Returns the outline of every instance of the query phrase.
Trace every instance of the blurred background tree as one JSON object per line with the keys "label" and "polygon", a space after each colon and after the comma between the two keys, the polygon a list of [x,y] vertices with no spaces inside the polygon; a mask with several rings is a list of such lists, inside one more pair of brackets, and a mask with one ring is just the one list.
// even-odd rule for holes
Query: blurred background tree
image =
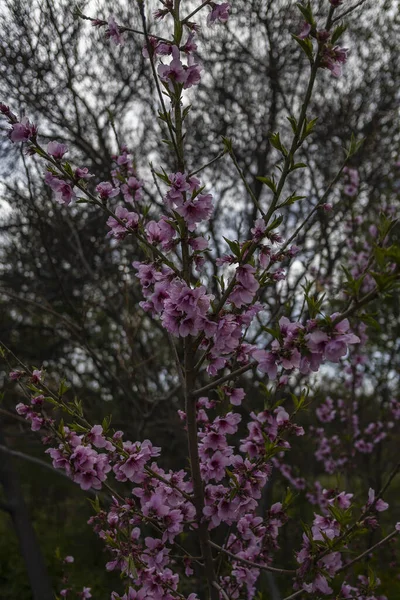
{"label": "blurred background tree", "polygon": [[[165,464],[178,465],[179,449],[186,442],[175,412],[181,405],[178,379],[167,333],[138,307],[141,295],[130,265],[141,250],[131,237],[116,245],[106,237],[105,217],[91,206],[59,207],[43,182],[43,166],[0,138],[0,152],[2,176],[0,226],[0,339],[26,364],[46,367],[50,383],[64,376],[71,385],[71,394],[82,398],[88,415],[98,420],[112,412],[114,427],[123,428],[131,439],[148,437],[164,448]],[[68,143],[70,162],[87,166],[97,181],[110,180],[110,165],[121,144],[128,145],[153,212],[161,202],[148,163],[174,168],[167,146],[160,145],[160,124],[154,116],[158,103],[148,65],[142,55],[143,37],[125,33],[125,46],[115,48],[105,39],[104,32],[75,17],[70,2],[45,0],[4,0],[0,23],[3,34],[0,49],[0,97],[16,112],[22,110],[38,124],[44,142],[54,139]],[[289,227],[281,233],[287,239],[321,197],[340,168],[351,134],[366,140],[350,165],[360,170],[361,188],[356,199],[342,194],[343,182],[334,188],[327,201],[336,206],[333,213],[318,211],[308,226],[307,241],[295,240],[302,249],[301,259],[293,261],[285,281],[262,290],[262,298],[269,306],[271,324],[284,314],[295,319],[299,312],[296,292],[304,282],[304,271],[315,274],[316,292],[326,290],[335,298],[343,285],[337,267],[349,252],[346,239],[354,233],[344,228],[361,210],[365,225],[357,223],[360,239],[383,205],[398,203],[399,115],[399,1],[381,0],[365,3],[350,16],[344,40],[351,53],[342,78],[334,80],[328,70],[320,72],[310,114],[319,118],[300,159],[310,168],[293,171],[288,196],[295,191],[305,199],[282,210]],[[226,25],[199,31],[198,52],[205,71],[190,113],[187,138],[188,170],[193,172],[223,150],[221,136],[231,138],[237,162],[259,203],[267,205],[271,192],[255,176],[270,176],[279,157],[269,141],[269,133],[279,131],[283,140],[291,132],[287,116],[296,111],[304,93],[306,64],[290,35],[301,31],[302,23],[294,3],[288,0],[237,0],[232,7],[232,17]],[[17,462],[34,523],[53,578],[60,576],[54,548],[82,558],[87,570],[78,572],[79,583],[93,586],[96,599],[108,598],[112,587],[104,574],[104,560],[86,519],[90,513],[84,494],[59,476],[22,460]],[[202,175],[218,201],[209,232],[213,255],[227,251],[223,236],[239,239],[252,225],[257,211],[232,160],[227,156],[207,168]],[[367,413],[382,409],[381,389],[393,396],[393,375],[398,369],[399,312],[397,298],[391,298],[379,324],[382,330],[371,336],[370,391],[364,395]],[[0,597],[23,600],[31,598],[14,540],[6,514],[0,516],[0,564]],[[9,446],[31,456],[43,456],[34,435],[11,414],[19,391],[8,383],[0,415]],[[122,1],[82,5],[83,12],[106,20],[111,11],[117,22],[136,28],[140,22],[135,4]],[[258,378],[242,378],[253,408],[264,402]],[[376,458],[375,474],[380,476],[393,459],[393,443]],[[319,381],[316,396],[322,401],[333,388],[330,373]],[[288,481],[277,472],[267,493],[281,495]],[[299,473],[309,468],[310,455],[296,454]],[[270,579],[264,584],[274,600],[280,597]],[[294,545],[289,530],[281,551]],[[345,383],[335,380],[335,392],[339,397]],[[316,460],[312,472],[316,478],[323,470]],[[319,12],[325,15],[327,0],[319,0]],[[146,3],[149,16],[157,2]],[[222,217],[224,228],[213,226]],[[312,412],[308,424],[316,423]]]}

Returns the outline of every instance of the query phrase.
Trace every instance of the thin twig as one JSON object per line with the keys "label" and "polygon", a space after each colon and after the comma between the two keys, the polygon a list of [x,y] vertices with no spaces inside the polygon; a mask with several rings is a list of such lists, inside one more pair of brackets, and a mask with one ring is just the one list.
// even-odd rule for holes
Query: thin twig
{"label": "thin twig", "polygon": [[238,162],[234,153],[232,149],[229,153],[229,154],[240,177],[243,183],[253,202],[264,218],[265,214],[265,213],[261,208],[258,200],[251,189]]}
{"label": "thin twig", "polygon": [[295,574],[297,570],[291,570],[280,568],[273,567],[268,565],[260,564],[241,557],[236,555],[228,550],[210,541],[210,545],[220,551],[226,554],[235,560],[242,563],[252,567],[271,572],[281,574]]}
{"label": "thin twig", "polygon": [[211,0],[205,0],[200,6],[193,11],[187,16],[182,20],[182,24],[184,24],[190,20],[193,16],[203,8],[210,3]]}
{"label": "thin twig", "polygon": [[221,384],[231,379],[235,379],[235,378],[251,369],[256,366],[253,362],[252,364],[245,365],[234,371],[202,387],[194,391],[190,394],[195,397],[200,396],[205,393],[211,390],[217,388]]}
{"label": "thin twig", "polygon": [[213,585],[219,592],[222,596],[224,600],[230,600],[229,596],[226,593],[222,587],[215,581],[214,580]]}
{"label": "thin twig", "polygon": [[367,1],[365,0],[360,0],[357,4],[352,7],[351,7],[336,17],[332,20],[332,24],[333,24],[341,19],[345,16],[349,14],[362,5]]}
{"label": "thin twig", "polygon": [[395,528],[391,533],[371,547],[342,567],[335,573],[338,574],[346,570],[357,562],[384,544],[395,536],[400,534]]}
{"label": "thin twig", "polygon": [[206,168],[222,158],[226,153],[225,149],[224,151],[220,152],[218,155],[202,166],[196,170],[189,173],[188,178],[189,178],[197,174]]}

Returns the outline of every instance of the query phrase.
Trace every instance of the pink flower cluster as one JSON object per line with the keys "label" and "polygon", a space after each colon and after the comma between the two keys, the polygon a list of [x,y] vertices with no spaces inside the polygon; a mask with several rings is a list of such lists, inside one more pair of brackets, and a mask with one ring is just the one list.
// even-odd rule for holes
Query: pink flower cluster
{"label": "pink flower cluster", "polygon": [[317,30],[310,24],[312,23],[305,22],[301,31],[298,37],[303,40],[312,37],[316,38],[319,44],[320,50],[320,67],[327,69],[331,72],[334,77],[340,77],[342,73],[342,65],[347,62],[347,57],[348,49],[331,43],[331,32],[324,30]]}
{"label": "pink flower cluster", "polygon": [[10,140],[15,143],[22,142],[27,142],[36,139],[37,133],[37,126],[31,123],[27,117],[23,117],[19,120],[17,116],[13,113],[11,111],[9,107],[3,103],[0,103],[0,113],[6,117],[11,127],[7,134]]}
{"label": "pink flower cluster", "polygon": [[[113,198],[122,197],[123,201],[108,218],[109,236],[121,241],[131,231],[151,250],[152,262],[133,262],[143,295],[142,308],[158,319],[168,333],[184,340],[185,349],[191,346],[201,376],[215,376],[226,368],[232,371],[204,389],[214,386],[211,398],[200,395],[205,389],[188,390],[197,427],[194,433],[184,411],[178,411],[185,427],[190,431],[192,479],[188,468],[177,471],[163,469],[157,464],[162,450],[149,441],[124,441],[122,432],[100,425],[89,426],[78,409],[76,413],[59,398],[46,398],[41,371],[34,371],[29,381],[44,393],[34,393],[29,404],[17,404],[17,412],[29,421],[34,432],[43,428],[53,466],[66,472],[83,490],[111,488],[111,479],[128,485],[127,497],[115,493],[110,507],[103,509],[95,502],[96,515],[89,520],[111,555],[106,569],[119,571],[127,584],[124,595],[113,593],[112,600],[172,600],[185,597],[179,592],[182,575],[191,578],[196,562],[206,561],[205,551],[199,560],[186,549],[186,539],[199,534],[217,539],[215,530],[221,526],[227,532],[221,538],[222,548],[212,542],[211,563],[215,558],[217,549],[227,566],[216,576],[225,595],[234,600],[254,598],[261,567],[269,565],[277,548],[280,529],[288,521],[286,499],[263,509],[262,494],[274,468],[298,491],[306,489],[308,484],[283,458],[291,446],[288,437],[305,435],[279,399],[270,409],[250,412],[246,430],[240,430],[245,405],[235,412],[246,397],[244,388],[236,387],[234,369],[242,373],[256,366],[282,389],[291,373],[305,376],[318,371],[325,361],[337,363],[349,353],[349,348],[363,340],[362,327],[353,334],[349,321],[338,313],[297,322],[281,316],[276,330],[262,327],[260,337],[248,344],[246,334],[263,307],[256,299],[265,285],[277,286],[286,276],[284,265],[300,251],[296,246],[279,248],[284,239],[266,217],[255,220],[249,239],[243,243],[227,240],[231,253],[217,259],[219,290],[210,295],[201,277],[208,242],[203,235],[214,209],[212,193],[206,193],[198,178],[185,172],[178,149],[176,173],[156,173],[167,187],[163,197],[163,215],[148,216],[147,206],[141,213],[144,185],[137,175],[133,159],[124,145],[116,157],[110,180],[95,185],[96,198],[87,191],[86,182],[92,177],[86,167],[73,170],[63,159],[69,148],[59,141],[50,141],[46,152],[37,145],[37,128],[24,118],[20,120],[3,104],[0,109],[11,125],[9,136],[13,142],[25,142],[49,161],[45,180],[61,204],[70,205],[79,189],[109,214]],[[330,581],[344,565],[342,554],[347,544],[340,539],[347,529],[340,517],[352,508],[353,494],[323,489],[319,481],[307,498],[322,509],[305,531],[297,559],[295,588],[311,594],[332,595]],[[181,43],[182,34],[175,31],[173,42],[150,36],[142,55],[156,61],[157,74],[173,107],[180,109],[183,91],[200,83],[201,69],[195,58],[197,25],[185,20],[181,29],[189,36]],[[350,407],[328,397],[315,411],[322,426],[312,430],[319,444],[315,455],[329,474],[346,465],[350,459],[337,435],[328,438],[325,430],[335,419],[348,420],[355,442],[350,454],[367,453],[386,436],[389,426],[379,421],[360,427],[356,399]],[[331,33],[307,23],[299,37],[318,39],[320,66],[339,76],[348,51],[332,43]],[[378,514],[389,507],[371,488],[361,521],[371,530],[377,526]],[[43,406],[47,400],[76,417],[77,423],[55,427],[55,421],[47,417]],[[230,10],[229,3],[208,2],[208,25],[227,22]],[[106,35],[115,45],[122,45],[125,31],[111,16],[108,21],[92,20],[94,26],[107,26]],[[347,168],[345,195],[356,196],[359,185],[358,172]],[[178,140],[185,112],[173,123],[172,111],[161,116],[171,125],[171,143]],[[173,14],[176,7],[171,0],[166,0],[155,15],[158,20]],[[341,592],[343,599],[370,583],[362,580],[357,588],[343,584]],[[21,371],[12,372],[12,379],[21,383],[27,375]],[[364,248],[362,269],[369,265],[368,248]],[[393,414],[400,413],[396,400],[389,405]],[[355,364],[361,372],[364,359],[360,353]],[[90,588],[83,588],[81,598],[91,598]],[[191,592],[186,600],[197,600],[196,592]],[[334,8],[341,0],[330,0]]]}
{"label": "pink flower cluster", "polygon": [[357,195],[360,183],[359,174],[357,169],[346,167],[342,170],[346,178],[346,184],[344,188],[344,192],[348,197],[353,197]]}
{"label": "pink flower cluster", "polygon": [[325,359],[333,362],[337,362],[348,353],[348,345],[360,343],[360,339],[350,331],[350,326],[347,319],[337,322],[341,315],[334,313],[329,319],[309,320],[305,326],[297,322],[291,323],[286,317],[282,317],[279,322],[280,332],[280,337],[272,342],[270,351],[255,349],[252,356],[258,363],[259,370],[268,374],[269,379],[276,379],[279,365],[287,371],[297,367],[303,375],[318,370]]}

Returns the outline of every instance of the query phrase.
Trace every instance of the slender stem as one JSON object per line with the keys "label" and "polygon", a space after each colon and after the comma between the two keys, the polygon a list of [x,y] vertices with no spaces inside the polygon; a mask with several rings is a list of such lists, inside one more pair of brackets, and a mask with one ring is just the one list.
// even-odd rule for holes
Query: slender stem
{"label": "slender stem", "polygon": [[226,593],[222,587],[215,581],[214,580],[213,585],[219,592],[223,598],[225,600],[230,600],[229,596]]}
{"label": "slender stem", "polygon": [[[219,593],[214,584],[216,580],[212,550],[210,544],[208,525],[203,516],[204,498],[203,482],[201,476],[198,443],[196,400],[192,395],[196,380],[195,363],[195,350],[193,337],[189,336],[184,341],[184,363],[183,376],[188,446],[191,476],[193,487],[193,502],[196,512],[196,519],[198,527],[198,537],[204,562],[205,577],[207,581],[210,600],[219,600]],[[181,90],[180,86],[175,86],[171,99],[174,111],[175,149],[177,161],[177,170],[183,173],[185,168],[184,153],[184,141],[182,111],[181,106]],[[186,225],[182,219],[181,228],[182,276],[189,286],[191,266],[189,250],[188,230]],[[180,44],[182,29],[180,18],[180,0],[175,0],[173,14],[175,24],[174,31],[174,38],[176,45]]]}
{"label": "slender stem", "polygon": [[168,266],[178,275],[179,271],[175,265],[158,248],[147,241],[146,237],[142,235],[136,230],[128,226],[114,213],[93,194],[87,190],[87,188],[78,182],[66,171],[61,163],[53,158],[37,143],[30,143],[35,149],[39,150],[39,155],[47,160],[59,170],[62,174],[88,197],[93,205],[97,206],[107,214],[115,219],[120,225],[124,226],[127,232],[135,235],[139,241],[147,247]]}
{"label": "slender stem", "polygon": [[191,342],[186,340],[185,345],[185,403],[188,443],[189,455],[194,497],[194,502],[198,524],[198,531],[200,544],[205,566],[205,571],[209,589],[210,600],[218,600],[218,594],[214,585],[215,579],[214,563],[210,543],[208,527],[203,517],[204,499],[203,484],[200,469],[200,462],[198,450],[198,436],[196,416],[196,401],[192,394],[195,376],[194,371],[194,355]]}
{"label": "slender stem", "polygon": [[229,153],[229,154],[240,177],[247,191],[255,205],[262,215],[264,218],[265,214],[260,205],[258,200],[251,189],[238,162],[234,153],[232,149]]}
{"label": "slender stem", "polygon": [[[292,162],[295,153],[301,145],[308,106],[310,101],[316,78],[317,72],[320,66],[320,57],[319,52],[319,48],[311,69],[310,77],[305,96],[297,123],[296,131],[294,135],[290,149],[285,159],[278,185],[269,208],[263,219],[267,226],[277,206],[288,175],[289,175]],[[214,315],[218,315],[220,311],[229,297],[236,283],[236,274],[232,278],[214,311]],[[251,258],[259,245],[258,242],[253,242],[247,250],[245,256],[241,259],[241,264],[247,263]],[[329,13],[326,24],[326,30],[330,28],[334,11],[334,7],[330,7]],[[201,334],[197,342],[199,345],[203,337]]]}
{"label": "slender stem", "polygon": [[[146,36],[146,32],[139,30],[126,26],[117,24],[121,33],[126,32],[130,32],[141,35]],[[78,10],[76,13],[78,17],[84,20],[91,21],[92,23],[99,20],[92,17],[85,15]],[[168,43],[172,43],[167,39],[153,34],[150,36],[156,39]],[[103,21],[100,26],[106,26],[108,22]]]}
{"label": "slender stem", "polygon": [[303,593],[305,593],[305,590],[303,589],[301,589],[291,595],[284,598],[283,600],[294,600],[292,599],[296,598]]}
{"label": "slender stem", "polygon": [[191,172],[188,176],[189,178],[197,174],[202,171],[206,168],[222,158],[226,153],[225,149],[224,151],[220,152],[218,155],[202,166],[196,170]]}
{"label": "slender stem", "polygon": [[399,531],[395,529],[391,533],[371,547],[358,556],[348,563],[347,563],[336,572],[336,575],[346,570],[362,559],[369,554],[384,544],[397,535],[399,535]]}
{"label": "slender stem", "polygon": [[[167,115],[166,107],[164,101],[158,77],[156,71],[153,56],[153,50],[150,41],[147,29],[146,18],[144,10],[144,1],[138,0],[139,11],[140,11],[145,38],[151,66],[153,77],[156,87],[160,102],[165,116]],[[170,137],[175,150],[178,153],[177,145],[172,126],[169,120],[170,119],[166,119]]]}
{"label": "slender stem", "polygon": [[277,568],[267,565],[256,563],[247,559],[240,557],[220,546],[210,541],[211,546],[212,546],[221,552],[225,553],[236,561],[247,565],[253,567],[263,570],[279,574],[295,574],[297,570],[290,570],[281,568]]}
{"label": "slender stem", "polygon": [[315,207],[311,211],[309,214],[297,228],[295,231],[288,239],[281,248],[281,251],[285,250],[289,245],[297,236],[316,212],[322,207],[329,195],[333,187],[339,179],[346,164],[347,159],[343,164],[338,172],[328,186],[326,190]]}
{"label": "slender stem", "polygon": [[360,0],[357,4],[345,11],[333,19],[332,20],[332,24],[333,24],[341,19],[345,16],[349,14],[355,10],[366,2],[366,0]]}
{"label": "slender stem", "polygon": [[187,16],[182,20],[182,24],[183,24],[187,22],[198,12],[203,8],[210,3],[211,0],[205,0],[201,5],[194,10]]}
{"label": "slender stem", "polygon": [[253,368],[256,365],[252,363],[243,366],[236,370],[215,380],[199,389],[195,390],[191,392],[192,397],[197,397],[202,395],[206,393],[211,390],[216,388],[223,383],[232,379],[234,379]]}
{"label": "slender stem", "polygon": [[325,556],[333,551],[336,547],[353,533],[363,522],[365,518],[372,510],[378,501],[383,495],[390,485],[400,468],[400,461],[393,469],[384,485],[383,486],[376,496],[373,502],[368,506],[364,510],[357,521],[346,531],[339,537],[335,539],[333,544],[331,547],[315,557],[315,561],[319,560]]}

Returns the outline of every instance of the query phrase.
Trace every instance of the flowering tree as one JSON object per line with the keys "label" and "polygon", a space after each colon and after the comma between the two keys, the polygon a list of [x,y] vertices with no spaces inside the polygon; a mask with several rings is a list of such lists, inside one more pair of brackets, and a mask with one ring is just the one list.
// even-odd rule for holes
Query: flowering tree
{"label": "flowering tree", "polygon": [[[322,213],[327,219],[334,209],[328,200],[339,181],[348,203],[358,196],[360,185],[358,171],[349,165],[362,143],[351,138],[342,165],[320,197],[304,216],[299,208],[304,196],[287,190],[294,176],[308,167],[297,159],[317,124],[309,108],[317,78],[324,70],[339,78],[349,50],[339,45],[346,15],[353,11],[340,0],[326,1],[318,12],[310,3],[297,5],[304,24],[293,38],[293,45],[309,64],[302,106],[289,108],[290,134],[271,133],[268,139],[278,158],[275,173],[259,173],[257,180],[268,192],[266,201],[254,192],[236,157],[234,142],[225,136],[220,151],[205,164],[195,164],[187,148],[191,102],[194,106],[202,69],[196,60],[198,19],[206,20],[205,27],[223,26],[229,19],[231,6],[206,1],[188,11],[179,0],[164,1],[154,13],[161,35],[150,34],[145,4],[139,0],[137,10],[140,28],[79,14],[81,18],[104,30],[108,39],[118,47],[129,43],[129,34],[141,36],[158,99],[158,116],[174,168],[152,167],[150,175],[161,200],[149,204],[145,182],[137,172],[128,148],[121,144],[108,181],[97,182],[85,166],[72,166],[65,158],[69,147],[55,139],[43,146],[36,126],[26,117],[18,117],[3,103],[0,110],[8,121],[10,142],[26,144],[26,153],[46,163],[45,182],[54,193],[55,201],[69,210],[75,205],[92,205],[106,214],[111,249],[120,247],[128,236],[134,236],[143,257],[132,265],[142,291],[141,309],[147,316],[144,323],[158,323],[170,341],[173,375],[161,372],[161,377],[173,379],[184,403],[178,414],[187,439],[187,453],[177,470],[163,464],[162,450],[147,439],[130,441],[105,418],[101,424],[90,423],[80,399],[70,400],[65,382],[54,388],[43,370],[14,364],[10,377],[21,385],[30,401],[17,404],[17,413],[29,421],[33,431],[41,431],[54,467],[63,470],[84,490],[107,491],[108,501],[96,497],[92,523],[111,555],[106,569],[120,571],[126,590],[111,593],[113,600],[195,598],[230,599],[256,597],[262,572],[284,577],[288,598],[304,597],[373,598],[379,581],[371,575],[346,580],[354,564],[395,537],[400,526],[392,522],[391,531],[368,549],[349,559],[347,553],[357,549],[358,537],[378,528],[378,515],[389,507],[383,497],[399,468],[395,465],[378,489],[355,486],[351,478],[360,453],[370,455],[389,434],[400,414],[396,400],[390,397],[384,417],[361,428],[358,408],[362,399],[367,327],[378,323],[369,308],[389,295],[398,283],[399,248],[394,244],[395,212],[385,196],[380,207],[381,215],[365,234],[358,216],[352,213],[343,228],[352,234],[344,253],[348,261],[342,272],[333,268],[324,278],[308,264],[299,271],[299,256],[307,250],[308,232]],[[248,235],[240,240],[215,233],[214,198],[208,188],[219,183],[200,179],[208,168],[229,159],[253,206]],[[301,447],[305,429],[298,421],[320,394],[315,373],[340,378],[343,365],[345,398],[327,396],[315,411],[321,426],[313,429],[317,459],[327,474],[344,471],[344,480],[328,491],[307,472],[295,474],[296,458],[290,447]],[[277,564],[281,528],[290,525],[294,489],[307,491],[309,503],[318,506],[310,522],[298,526],[296,546]],[[265,493],[275,472],[291,483],[281,502],[267,503]],[[251,383],[258,379],[265,406],[256,411]],[[329,425],[336,419],[347,425],[330,435]],[[59,595],[70,598],[74,591],[66,586]],[[77,597],[91,598],[90,588],[84,588]],[[4,359],[14,359],[3,344]],[[222,240],[225,245],[224,254],[217,252]],[[298,216],[292,227],[288,214]]]}

